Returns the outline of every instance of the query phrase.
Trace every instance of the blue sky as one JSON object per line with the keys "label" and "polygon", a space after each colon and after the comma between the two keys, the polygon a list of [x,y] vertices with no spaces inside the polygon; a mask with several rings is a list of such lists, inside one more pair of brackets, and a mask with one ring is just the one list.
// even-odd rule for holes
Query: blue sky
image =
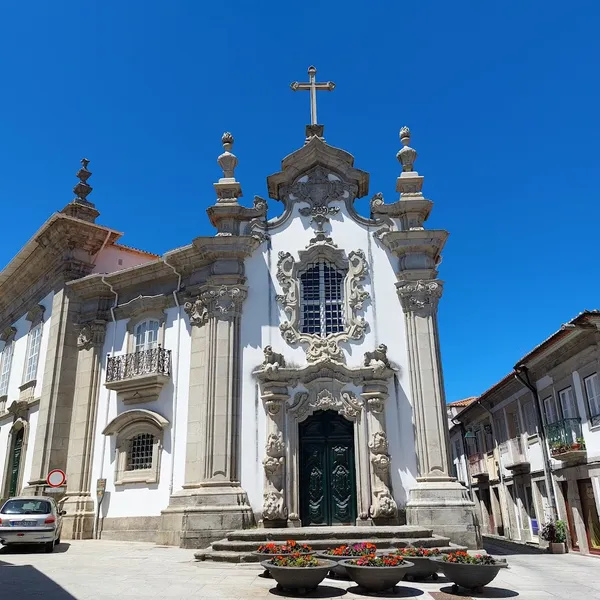
{"label": "blue sky", "polygon": [[[194,236],[213,233],[204,211],[214,200],[212,184],[220,174],[216,163],[222,131],[232,131],[246,203],[256,194],[266,196],[266,176],[278,170],[282,158],[301,145],[308,116],[308,94],[290,92],[290,81],[305,80],[308,64],[317,65],[319,80],[334,80],[338,86],[332,94],[320,93],[319,114],[328,142],[354,153],[357,167],[371,172],[370,195],[381,190],[389,202],[395,198],[399,127],[409,124],[419,157],[415,167],[425,178],[424,194],[436,202],[428,226],[451,231],[439,275],[447,282],[440,308],[440,328],[448,401],[481,393],[507,373],[519,357],[583,309],[599,307],[598,246],[598,139],[600,135],[598,3],[581,1],[570,5],[556,1],[464,2],[277,2],[123,1],[83,2],[34,0],[0,7],[1,90],[0,95],[0,195],[3,230],[0,263],[5,264],[50,214],[70,201],[81,156],[91,159],[93,200],[101,212],[100,222],[126,233],[122,242],[159,253],[189,243]],[[366,198],[357,204],[364,211],[369,202]]]}

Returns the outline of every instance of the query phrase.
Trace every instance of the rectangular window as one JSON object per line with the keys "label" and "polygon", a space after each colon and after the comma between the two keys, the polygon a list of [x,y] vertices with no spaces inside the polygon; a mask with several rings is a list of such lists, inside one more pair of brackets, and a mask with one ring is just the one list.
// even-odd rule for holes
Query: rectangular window
{"label": "rectangular window", "polygon": [[597,373],[594,373],[584,379],[584,384],[587,402],[592,426],[600,424],[600,380]]}
{"label": "rectangular window", "polygon": [[37,371],[42,331],[42,323],[40,323],[30,330],[28,337],[28,346],[26,358],[26,365],[23,384],[36,379]]}
{"label": "rectangular window", "polygon": [[500,414],[494,418],[494,425],[498,443],[502,443],[506,441],[507,437],[506,434],[506,430],[505,421],[503,416],[504,415]]}
{"label": "rectangular window", "polygon": [[14,341],[6,342],[2,353],[0,367],[0,396],[4,396],[7,395],[12,361],[14,350]]}
{"label": "rectangular window", "polygon": [[543,400],[543,404],[546,418],[546,423],[550,425],[558,421],[558,417],[556,408],[556,404],[553,397],[549,396]]}
{"label": "rectangular window", "polygon": [[569,387],[559,391],[559,396],[563,419],[574,419],[579,417],[575,400],[572,389],[573,388]]}
{"label": "rectangular window", "polygon": [[529,400],[523,403],[522,407],[525,424],[526,433],[529,435],[535,435],[537,431],[537,417],[533,400]]}

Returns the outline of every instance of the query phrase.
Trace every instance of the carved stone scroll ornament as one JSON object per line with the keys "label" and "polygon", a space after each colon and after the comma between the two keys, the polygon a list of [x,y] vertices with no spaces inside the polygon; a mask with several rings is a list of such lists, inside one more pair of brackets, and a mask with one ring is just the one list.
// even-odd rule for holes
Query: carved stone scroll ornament
{"label": "carved stone scroll ornament", "polygon": [[371,518],[394,518],[397,513],[397,506],[390,492],[390,483],[389,472],[391,464],[391,459],[388,453],[389,446],[387,436],[384,431],[377,431],[372,435],[372,440],[369,444],[369,449],[372,455],[371,462],[375,476],[372,505],[370,509]]}
{"label": "carved stone scroll ornament", "polygon": [[402,282],[397,283],[397,292],[401,302],[404,312],[418,311],[427,308],[435,309],[443,291],[443,282],[436,280],[416,280],[418,281]]}
{"label": "carved stone scroll ornament", "polygon": [[387,346],[384,344],[379,344],[376,349],[372,352],[366,352],[364,355],[364,365],[372,367],[376,369],[391,368],[390,362],[387,357]]}
{"label": "carved stone scroll ornament", "polygon": [[[306,181],[297,181],[289,188],[288,193],[294,196],[297,200],[308,203],[311,209],[318,208],[328,207],[330,202],[344,199],[347,186],[335,175],[330,176],[323,168],[317,166],[307,174]],[[304,175],[301,179],[305,179]],[[352,193],[351,189],[348,193]]]}
{"label": "carved stone scroll ornament", "polygon": [[268,520],[283,520],[287,519],[287,509],[284,505],[284,501],[282,493],[274,491],[271,491],[264,494],[263,508],[262,513],[263,519]]}
{"label": "carved stone scroll ornament", "polygon": [[323,389],[315,395],[307,392],[299,392],[294,396],[294,401],[290,407],[290,410],[296,413],[297,420],[301,421],[315,412],[321,410],[332,410],[337,412],[349,420],[355,420],[359,415],[362,410],[363,406],[362,400],[358,399],[355,394],[349,391],[342,391],[339,396],[335,395],[327,389]]}
{"label": "carved stone scroll ornament", "polygon": [[[358,315],[370,294],[363,288],[362,282],[366,277],[368,269],[366,258],[362,250],[352,251],[346,256],[343,251],[326,242],[299,253],[300,259],[298,264],[289,252],[279,252],[277,278],[282,288],[283,293],[277,296],[277,301],[283,308],[288,320],[281,323],[280,328],[283,337],[290,345],[299,343],[309,345],[306,351],[308,363],[314,363],[328,359],[341,363],[345,360],[339,344],[349,340],[359,340],[363,338],[367,327],[364,317]],[[343,331],[323,337],[317,334],[301,333],[300,285],[299,276],[304,266],[321,257],[347,270],[344,280],[344,306],[345,324]]]}
{"label": "carved stone scroll ornament", "polygon": [[224,319],[232,318],[240,313],[241,307],[246,296],[246,290],[236,286],[229,286],[224,285],[206,289],[195,300],[186,302],[183,307],[190,319],[190,323],[195,326],[202,326],[212,317]]}
{"label": "carved stone scroll ornament", "polygon": [[396,517],[397,513],[397,505],[395,501],[392,497],[388,489],[376,490],[374,493],[374,500],[369,511],[371,518],[376,519],[392,519]]}
{"label": "carved stone scroll ornament", "polygon": [[369,444],[369,448],[373,454],[388,454],[388,442],[387,435],[382,431],[378,431],[373,434],[372,440]]}
{"label": "carved stone scroll ornament", "polygon": [[106,324],[102,322],[96,323],[87,323],[80,326],[77,341],[77,347],[81,350],[87,350],[94,346],[98,347],[103,345],[105,338]]}

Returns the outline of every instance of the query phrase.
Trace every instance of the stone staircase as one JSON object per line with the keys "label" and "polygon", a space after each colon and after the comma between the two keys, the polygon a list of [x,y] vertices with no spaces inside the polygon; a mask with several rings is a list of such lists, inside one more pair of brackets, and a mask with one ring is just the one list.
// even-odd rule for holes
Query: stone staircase
{"label": "stone staircase", "polygon": [[436,547],[445,552],[467,549],[451,544],[449,538],[433,535],[432,530],[420,527],[406,525],[389,527],[346,526],[336,527],[275,528],[240,530],[229,533],[226,538],[212,543],[209,548],[198,550],[195,554],[196,560],[208,560],[224,562],[258,562],[261,558],[252,554],[259,545],[270,541],[281,543],[292,539],[309,545],[315,550],[323,550],[346,543],[370,542],[377,545],[378,550],[400,548],[409,546]]}

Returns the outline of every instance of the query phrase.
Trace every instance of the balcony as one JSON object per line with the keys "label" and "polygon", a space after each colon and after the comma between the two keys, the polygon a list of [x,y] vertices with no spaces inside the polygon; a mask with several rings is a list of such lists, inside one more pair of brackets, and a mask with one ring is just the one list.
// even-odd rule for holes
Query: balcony
{"label": "balcony", "polygon": [[469,470],[472,477],[476,478],[487,477],[489,476],[486,467],[486,463],[484,457],[482,453],[475,453],[477,454],[470,455],[468,459],[469,463]]}
{"label": "balcony", "polygon": [[525,445],[521,436],[507,440],[506,445],[506,449],[503,455],[504,464],[506,468],[516,474],[528,472],[530,469],[530,463]]}
{"label": "balcony", "polygon": [[171,351],[159,347],[118,356],[108,357],[106,380],[105,384],[108,389],[116,391],[125,404],[130,404],[149,402],[157,400],[164,385],[171,379]]}
{"label": "balcony", "polygon": [[586,447],[582,434],[580,418],[572,418],[562,420],[546,426],[547,437],[552,457],[561,461],[576,461],[586,458]]}

